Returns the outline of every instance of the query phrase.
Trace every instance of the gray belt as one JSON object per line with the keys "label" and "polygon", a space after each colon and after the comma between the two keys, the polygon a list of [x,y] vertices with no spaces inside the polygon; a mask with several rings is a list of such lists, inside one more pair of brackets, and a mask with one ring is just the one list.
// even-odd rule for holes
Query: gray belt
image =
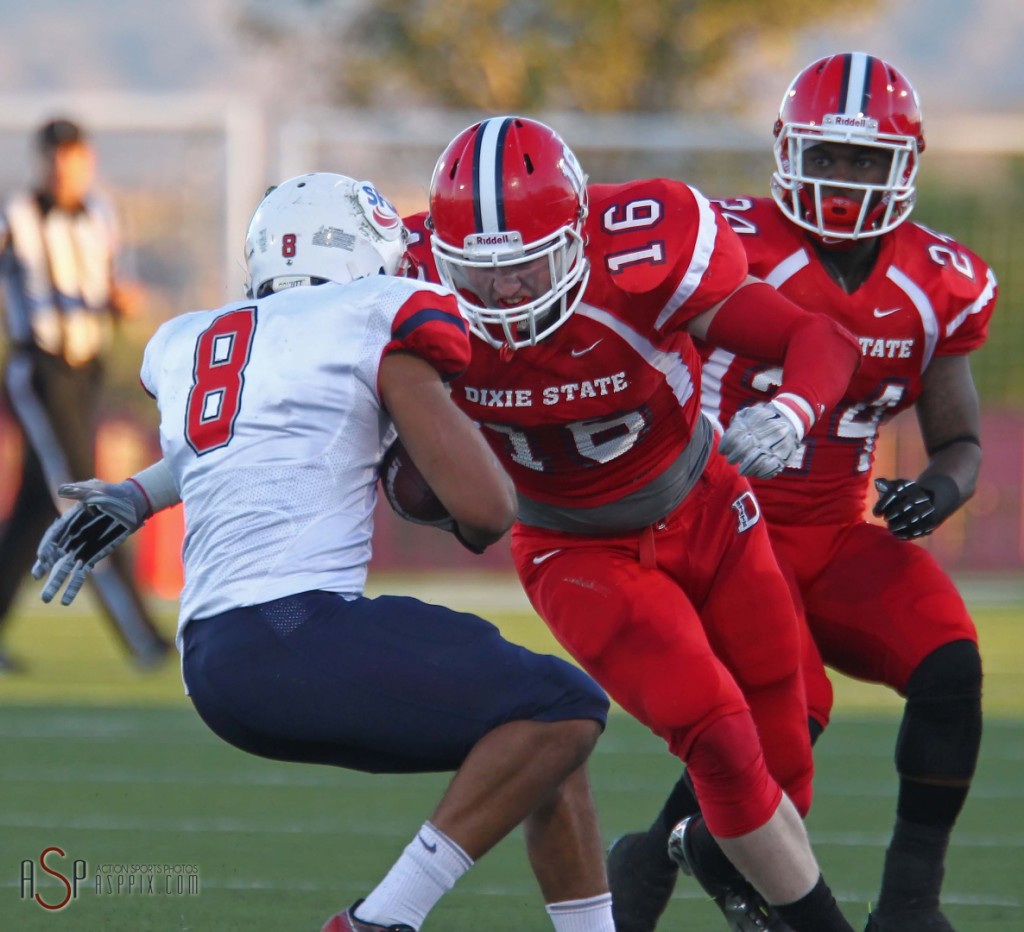
{"label": "gray belt", "polygon": [[700,415],[695,425],[693,435],[687,445],[677,458],[664,472],[636,491],[618,500],[599,506],[578,508],[542,503],[518,492],[518,520],[523,524],[551,530],[594,535],[619,533],[650,526],[671,512],[685,499],[703,472],[710,455],[714,435],[712,426],[706,417]]}

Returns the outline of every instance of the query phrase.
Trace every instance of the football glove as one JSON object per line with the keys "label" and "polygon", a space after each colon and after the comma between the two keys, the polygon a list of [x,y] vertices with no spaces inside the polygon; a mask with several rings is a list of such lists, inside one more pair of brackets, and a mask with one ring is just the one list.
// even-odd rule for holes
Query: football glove
{"label": "football glove", "polygon": [[951,478],[939,474],[915,480],[877,478],[874,485],[880,496],[873,508],[873,515],[884,518],[891,533],[899,539],[909,540],[931,534],[960,504],[959,489]]}
{"label": "football glove", "polygon": [[729,462],[737,467],[741,475],[764,479],[772,478],[782,470],[801,442],[803,436],[794,422],[795,418],[780,406],[770,401],[742,408],[733,416],[720,441],[719,449]]}
{"label": "football glove", "polygon": [[67,580],[61,600],[62,605],[70,605],[95,565],[110,553],[143,524],[150,513],[149,502],[137,483],[130,480],[115,484],[93,479],[78,483],[61,485],[58,489],[60,497],[75,500],[79,503],[53,522],[44,535],[37,550],[37,559],[31,570],[36,580],[50,573],[41,594],[42,602],[49,603]]}

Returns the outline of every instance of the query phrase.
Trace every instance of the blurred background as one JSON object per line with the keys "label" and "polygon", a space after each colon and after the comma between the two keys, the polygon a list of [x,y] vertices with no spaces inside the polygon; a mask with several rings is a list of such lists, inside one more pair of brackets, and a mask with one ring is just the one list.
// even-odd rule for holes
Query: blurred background
{"label": "blurred background", "polygon": [[[0,0],[0,192],[10,191],[32,177],[30,133],[43,120],[62,114],[84,122],[98,144],[102,182],[119,206],[128,246],[126,269],[148,287],[148,313],[119,333],[100,445],[100,475],[117,479],[154,455],[155,411],[136,383],[142,346],[160,321],[183,311],[220,305],[242,296],[242,239],[250,214],[267,185],[308,170],[330,170],[375,180],[404,213],[424,209],[432,165],[452,135],[487,113],[522,112],[551,122],[574,148],[593,182],[662,175],[685,179],[711,196],[767,193],[772,164],[771,129],[783,91],[799,69],[820,55],[858,48],[884,57],[907,74],[922,98],[927,142],[913,219],[955,236],[994,265],[1002,292],[987,346],[972,358],[985,408],[985,462],[978,494],[928,545],[953,572],[1013,574],[1024,562],[1024,368],[1018,362],[1024,334],[1024,66],[1018,52],[1024,35],[1024,6],[1014,0],[729,0],[585,3],[580,0],[274,0],[183,0],[171,5],[114,0]],[[376,567],[472,566],[458,545],[380,514]],[[169,599],[177,597],[180,516],[172,514],[148,525],[136,545],[137,569],[147,587]],[[913,471],[921,454],[914,423],[896,424],[879,453],[884,470]],[[0,521],[14,492],[9,480],[18,456],[17,439],[0,413]],[[488,568],[507,568],[507,550],[499,547],[482,562]]]}

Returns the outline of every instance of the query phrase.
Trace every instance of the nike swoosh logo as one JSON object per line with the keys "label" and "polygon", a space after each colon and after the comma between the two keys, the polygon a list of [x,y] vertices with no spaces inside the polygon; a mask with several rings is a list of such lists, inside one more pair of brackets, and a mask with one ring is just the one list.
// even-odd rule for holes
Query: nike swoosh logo
{"label": "nike swoosh logo", "polygon": [[884,318],[900,311],[902,308],[898,307],[882,311],[879,307],[874,309],[873,314],[874,318]]}
{"label": "nike swoosh logo", "polygon": [[420,834],[417,837],[425,849],[431,854],[436,853],[437,849],[437,843],[432,844],[434,845],[428,844]]}
{"label": "nike swoosh logo", "polygon": [[563,550],[559,549],[556,549],[533,558],[533,563],[539,565]]}
{"label": "nike swoosh logo", "polygon": [[575,349],[571,350],[571,355],[574,359],[580,357],[588,353],[598,346],[602,341],[603,338],[598,340],[589,347],[582,349]]}

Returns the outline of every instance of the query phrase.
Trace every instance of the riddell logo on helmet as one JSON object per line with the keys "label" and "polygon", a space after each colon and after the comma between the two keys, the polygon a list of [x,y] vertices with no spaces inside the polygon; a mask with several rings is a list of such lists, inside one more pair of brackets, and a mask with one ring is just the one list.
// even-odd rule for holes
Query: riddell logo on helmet
{"label": "riddell logo on helmet", "polygon": [[877,132],[878,126],[877,120],[859,115],[839,114],[825,114],[822,123],[823,126],[833,126],[851,129],[858,129],[873,132]]}
{"label": "riddell logo on helmet", "polygon": [[466,245],[483,246],[506,245],[518,245],[520,241],[519,233],[495,233],[493,234],[477,234],[466,237]]}

